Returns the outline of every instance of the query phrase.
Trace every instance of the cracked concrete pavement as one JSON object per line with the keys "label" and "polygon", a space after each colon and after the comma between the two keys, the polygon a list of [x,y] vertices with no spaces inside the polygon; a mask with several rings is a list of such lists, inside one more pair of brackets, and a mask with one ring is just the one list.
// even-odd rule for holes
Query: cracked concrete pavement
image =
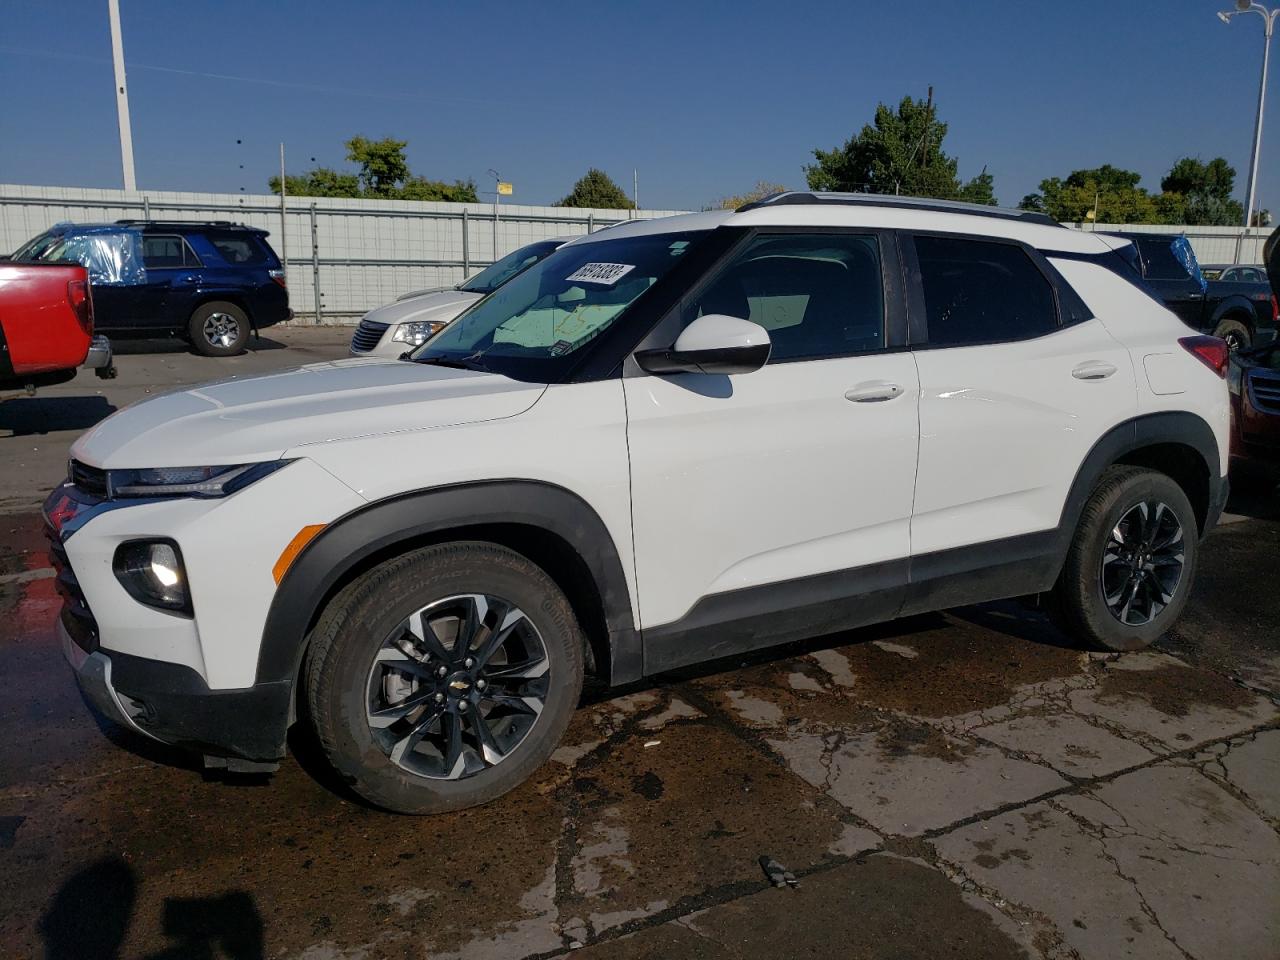
{"label": "cracked concrete pavement", "polygon": [[[1224,525],[1206,541],[1199,585],[1183,623],[1152,650],[1124,656],[1085,654],[1016,602],[970,607],[836,636],[586,699],[559,750],[526,786],[483,808],[424,820],[392,816],[364,807],[333,781],[304,736],[270,781],[207,778],[186,759],[96,721],[77,695],[50,631],[57,603],[45,566],[34,504],[87,415],[153,389],[210,374],[207,361],[171,351],[123,356],[119,385],[73,382],[0,417],[0,651],[0,957],[552,958],[831,956],[879,958],[1277,958],[1280,949],[1280,601],[1271,585],[1280,551],[1280,500],[1232,503],[1251,518]],[[340,353],[344,343],[334,331],[279,330],[271,336],[290,347],[242,357],[245,372]],[[797,889],[770,889],[756,860],[773,856],[799,877]]]}

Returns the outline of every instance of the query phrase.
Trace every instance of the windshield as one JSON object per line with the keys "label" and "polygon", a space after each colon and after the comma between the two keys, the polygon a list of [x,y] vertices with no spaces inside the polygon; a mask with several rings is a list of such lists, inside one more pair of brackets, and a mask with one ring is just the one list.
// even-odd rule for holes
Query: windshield
{"label": "windshield", "polygon": [[517,249],[496,261],[479,273],[459,285],[458,290],[487,295],[530,266],[544,259],[565,242],[561,240],[549,240],[536,242]]}
{"label": "windshield", "polygon": [[12,260],[39,260],[60,238],[61,234],[46,232],[30,240],[15,251],[12,255]]}
{"label": "windshield", "polygon": [[699,234],[693,233],[665,233],[569,245],[529,268],[470,309],[414,353],[413,360],[509,373],[518,368],[524,375],[520,379],[553,379],[549,375],[617,320],[630,305],[675,265]]}

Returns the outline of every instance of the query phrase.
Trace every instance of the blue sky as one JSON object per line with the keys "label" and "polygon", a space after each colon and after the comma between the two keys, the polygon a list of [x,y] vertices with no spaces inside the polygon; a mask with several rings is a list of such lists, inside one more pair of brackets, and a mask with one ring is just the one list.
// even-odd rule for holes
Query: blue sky
{"label": "blue sky", "polygon": [[[263,192],[284,139],[293,173],[317,163],[342,166],[342,141],[355,134],[406,138],[413,171],[439,179],[474,178],[483,190],[491,166],[515,184],[515,203],[555,201],[588,166],[600,166],[628,187],[637,167],[643,207],[696,208],[764,179],[800,188],[812,148],[834,146],[871,119],[876,103],[935,88],[941,117],[952,125],[945,144],[966,178],[988,166],[1001,202],[1012,206],[1044,177],[1106,162],[1138,170],[1151,190],[1179,155],[1224,156],[1237,168],[1237,192],[1243,197],[1261,61],[1262,19],[1250,14],[1225,27],[1213,14],[1230,0],[1131,0],[902,2],[613,2],[467,3],[303,0],[121,0],[139,188]],[[0,182],[121,187],[106,0],[0,0]],[[1270,92],[1272,111],[1259,184],[1262,205],[1280,208],[1280,58],[1277,48]]]}

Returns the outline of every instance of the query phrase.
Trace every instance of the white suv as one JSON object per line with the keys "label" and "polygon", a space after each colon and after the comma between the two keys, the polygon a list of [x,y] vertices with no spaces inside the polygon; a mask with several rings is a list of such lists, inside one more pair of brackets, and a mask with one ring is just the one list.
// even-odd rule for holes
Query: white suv
{"label": "white suv", "polygon": [[203,386],[143,401],[103,421],[73,446],[70,478],[45,505],[62,592],[64,649],[89,697],[118,722],[233,769],[268,769],[284,755],[286,728],[305,717],[335,767],[369,800],[396,811],[433,812],[483,803],[521,783],[554,749],[577,703],[585,675],[615,685],[701,661],[923,611],[1006,597],[1043,593],[1072,639],[1118,651],[1149,645],[1178,618],[1193,583],[1200,539],[1218,519],[1227,493],[1228,404],[1225,344],[1192,333],[1142,288],[1114,239],[1068,230],[1037,214],[882,197],[784,194],[739,209],[627,224],[569,243],[474,306],[406,362],[347,360]]}
{"label": "white suv", "polygon": [[405,352],[415,348],[437,333],[462,312],[525,269],[549,255],[565,243],[568,237],[537,241],[516,249],[457,286],[415,291],[401,296],[394,302],[370,311],[363,317],[353,333],[350,349],[351,356],[369,356],[397,359]]}

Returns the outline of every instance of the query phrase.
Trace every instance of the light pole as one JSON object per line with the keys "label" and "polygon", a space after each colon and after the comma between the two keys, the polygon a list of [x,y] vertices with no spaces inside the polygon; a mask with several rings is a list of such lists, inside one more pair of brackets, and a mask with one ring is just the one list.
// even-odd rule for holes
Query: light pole
{"label": "light pole", "polygon": [[501,182],[501,178],[498,172],[491,168],[486,172],[495,178],[494,207],[493,242],[493,261],[498,260],[498,240],[500,191],[499,186]]}
{"label": "light pole", "polygon": [[[1269,10],[1261,4],[1250,0],[1236,0],[1235,10],[1218,12],[1218,18],[1227,24],[1240,13],[1255,12],[1263,18],[1265,25],[1264,52],[1251,160],[1247,200],[1244,217],[1244,235],[1248,234],[1252,221],[1256,197],[1256,187],[1264,116],[1265,98],[1268,74],[1270,42],[1274,33],[1275,22],[1280,13],[1280,6]],[[1239,262],[1241,245],[1237,245],[1236,261]]]}
{"label": "light pole", "polygon": [[129,191],[136,191],[133,150],[125,69],[118,0],[108,0],[109,23],[112,46],[114,76],[124,188]]}

